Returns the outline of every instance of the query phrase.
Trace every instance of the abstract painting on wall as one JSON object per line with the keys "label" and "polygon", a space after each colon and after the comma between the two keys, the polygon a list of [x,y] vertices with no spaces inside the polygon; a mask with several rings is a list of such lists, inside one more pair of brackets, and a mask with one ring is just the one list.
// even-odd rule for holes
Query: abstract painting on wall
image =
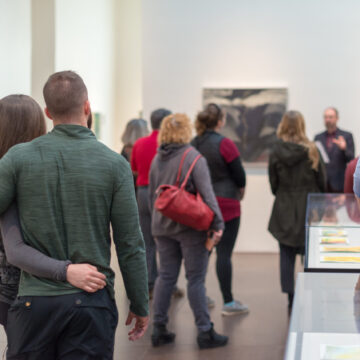
{"label": "abstract painting on wall", "polygon": [[204,88],[203,93],[203,100],[204,106],[210,103],[217,103],[226,113],[226,126],[220,131],[223,135],[233,140],[239,149],[243,161],[247,163],[259,164],[263,164],[268,161],[269,153],[272,146],[276,140],[276,130],[287,107],[288,91],[284,88],[268,88],[246,89]]}

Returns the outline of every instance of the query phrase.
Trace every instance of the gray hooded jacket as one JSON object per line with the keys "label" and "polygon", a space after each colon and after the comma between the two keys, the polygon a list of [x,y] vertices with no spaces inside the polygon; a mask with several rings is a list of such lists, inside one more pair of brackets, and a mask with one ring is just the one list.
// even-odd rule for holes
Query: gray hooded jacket
{"label": "gray hooded jacket", "polygon": [[[171,237],[179,240],[186,239],[195,239],[206,240],[206,231],[198,231],[183,225],[175,222],[164,216],[154,208],[154,203],[156,199],[156,190],[160,185],[167,184],[175,184],[180,162],[183,154],[191,145],[163,144],[158,150],[158,152],[152,163],[149,178],[149,189],[150,203],[152,214],[152,233],[154,237],[164,236],[165,237]],[[192,193],[199,192],[204,202],[213,210],[215,214],[211,229],[216,230],[224,229],[224,222],[212,187],[211,180],[205,157],[201,157],[195,166],[189,178],[186,188],[186,190]],[[187,172],[193,161],[199,153],[194,147],[188,154],[184,162],[180,179],[180,185],[185,177]]]}

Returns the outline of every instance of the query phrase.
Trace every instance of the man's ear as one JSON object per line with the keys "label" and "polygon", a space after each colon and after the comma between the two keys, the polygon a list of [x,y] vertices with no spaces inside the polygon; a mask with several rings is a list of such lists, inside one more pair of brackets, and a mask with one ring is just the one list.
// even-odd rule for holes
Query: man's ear
{"label": "man's ear", "polygon": [[46,115],[49,119],[53,120],[53,119],[47,107],[44,109],[44,111]]}
{"label": "man's ear", "polygon": [[85,115],[87,115],[88,116],[91,112],[91,108],[89,100],[86,100],[84,104],[84,111]]}

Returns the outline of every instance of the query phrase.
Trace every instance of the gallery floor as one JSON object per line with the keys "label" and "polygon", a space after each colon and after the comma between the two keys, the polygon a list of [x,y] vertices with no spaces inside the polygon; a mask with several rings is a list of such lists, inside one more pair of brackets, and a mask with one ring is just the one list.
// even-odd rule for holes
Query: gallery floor
{"label": "gallery floor", "polygon": [[[127,339],[127,333],[129,329],[124,326],[128,306],[121,283],[119,274],[116,287],[119,312],[119,323],[116,338],[116,343],[114,359],[119,360],[125,359],[148,360],[209,360],[213,359],[230,360],[282,360],[285,348],[289,318],[287,314],[287,300],[285,295],[281,294],[279,283],[279,257],[275,254],[234,254],[233,258],[234,268],[234,296],[250,306],[250,311],[248,315],[228,317],[221,316],[220,312],[222,303],[214,268],[214,256],[211,258],[207,280],[207,287],[208,295],[216,301],[216,306],[211,311],[211,316],[217,331],[230,336],[228,347],[210,350],[198,350],[196,343],[196,331],[191,311],[186,298],[174,299],[171,307],[169,328],[177,334],[176,343],[158,348],[152,348],[150,344],[151,327],[145,337],[139,341],[131,344]],[[185,290],[186,282],[182,271],[179,280],[179,286]],[[4,335],[1,331],[0,350],[2,355],[5,343]]]}

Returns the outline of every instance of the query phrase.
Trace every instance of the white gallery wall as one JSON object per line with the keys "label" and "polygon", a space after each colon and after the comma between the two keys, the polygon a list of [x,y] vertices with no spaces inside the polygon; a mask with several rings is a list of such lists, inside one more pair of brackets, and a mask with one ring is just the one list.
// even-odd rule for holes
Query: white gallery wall
{"label": "white gallery wall", "polygon": [[[322,112],[325,107],[330,105],[338,107],[340,112],[340,127],[353,132],[360,153],[360,44],[358,40],[360,32],[360,2],[356,0],[271,0],[195,0],[170,1],[166,0],[143,0],[143,104],[146,117],[154,107],[165,106],[175,111],[185,112],[193,118],[197,111],[202,108],[202,87],[287,87],[289,94],[289,109],[298,109],[304,114],[310,138],[323,129]],[[273,198],[268,183],[266,169],[248,169],[248,186],[243,208],[240,232],[236,247],[238,251],[277,251],[277,245],[267,231]]]}
{"label": "white gallery wall", "polygon": [[101,140],[111,145],[112,137],[113,106],[114,86],[113,74],[114,70],[113,15],[113,0],[56,0],[55,17],[55,71],[74,70],[80,74],[88,88],[92,111],[101,113],[103,117]]}
{"label": "white gallery wall", "polygon": [[0,44],[1,48],[0,63],[0,98],[13,93],[21,93],[29,95],[31,90],[31,2],[28,0],[0,0]]}

